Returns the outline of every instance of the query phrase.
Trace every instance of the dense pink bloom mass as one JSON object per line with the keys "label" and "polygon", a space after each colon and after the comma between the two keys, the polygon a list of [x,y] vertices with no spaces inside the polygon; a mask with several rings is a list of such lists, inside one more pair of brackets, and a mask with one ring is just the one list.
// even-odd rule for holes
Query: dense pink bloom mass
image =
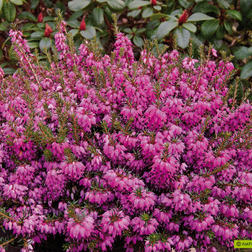
{"label": "dense pink bloom mass", "polygon": [[[233,246],[233,239],[252,239],[251,227],[252,219],[252,155],[251,144],[252,106],[244,95],[240,102],[235,99],[232,85],[229,93],[229,81],[235,69],[228,58],[215,63],[216,50],[209,47],[209,57],[201,57],[201,63],[190,57],[181,58],[176,49],[154,57],[149,44],[141,53],[140,59],[136,62],[130,40],[121,33],[116,33],[115,48],[111,56],[99,54],[92,43],[81,44],[79,48],[70,48],[66,32],[66,22],[57,24],[58,32],[54,35],[58,60],[50,63],[48,68],[38,64],[20,31],[9,31],[21,68],[11,77],[6,78],[0,67],[0,209],[0,222],[4,229],[12,231],[14,237],[25,239],[22,251],[31,251],[35,243],[42,243],[50,235],[59,235],[65,238],[67,252],[113,250],[114,244],[120,239],[124,241],[124,247],[127,252],[140,251],[187,251],[193,246],[198,251],[216,251],[214,240],[227,249]],[[5,242],[0,249],[4,252]]]}

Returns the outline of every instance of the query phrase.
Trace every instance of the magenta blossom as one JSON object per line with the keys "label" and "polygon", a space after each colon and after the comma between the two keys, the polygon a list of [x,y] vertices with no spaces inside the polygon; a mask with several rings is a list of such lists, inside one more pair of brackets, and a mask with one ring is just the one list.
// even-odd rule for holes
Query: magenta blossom
{"label": "magenta blossom", "polygon": [[77,207],[75,211],[76,215],[75,219],[71,218],[69,220],[67,226],[67,232],[71,233],[70,234],[70,237],[73,238],[79,239],[86,238],[90,236],[94,228],[94,220],[91,216],[87,215],[85,209],[84,211],[80,211]]}
{"label": "magenta blossom", "polygon": [[123,212],[116,209],[111,209],[113,210],[108,211],[103,214],[103,217],[101,223],[102,228],[104,232],[108,232],[114,239],[116,236],[117,235],[121,235],[123,230],[128,230],[128,225],[129,227],[130,221],[129,216],[124,216]]}

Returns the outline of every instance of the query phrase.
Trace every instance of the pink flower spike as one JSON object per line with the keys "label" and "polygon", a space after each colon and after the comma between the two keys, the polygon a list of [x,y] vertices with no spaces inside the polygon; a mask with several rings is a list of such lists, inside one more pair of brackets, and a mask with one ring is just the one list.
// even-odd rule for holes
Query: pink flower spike
{"label": "pink flower spike", "polygon": [[216,51],[213,47],[211,50],[212,54],[216,57],[218,57],[217,53],[217,49]]}
{"label": "pink flower spike", "polygon": [[4,72],[2,68],[0,66],[0,80],[3,79],[4,76]]}

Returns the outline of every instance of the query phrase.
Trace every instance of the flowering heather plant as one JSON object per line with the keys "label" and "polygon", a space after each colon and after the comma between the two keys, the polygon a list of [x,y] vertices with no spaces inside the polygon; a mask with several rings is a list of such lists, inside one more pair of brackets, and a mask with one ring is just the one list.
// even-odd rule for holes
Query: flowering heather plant
{"label": "flowering heather plant", "polygon": [[100,55],[97,44],[82,44],[76,51],[70,34],[66,34],[65,22],[59,20],[55,41],[58,53],[53,58],[48,54],[49,67],[39,64],[36,56],[32,55],[20,31],[11,30],[10,34],[20,65],[19,71],[5,79],[0,69],[0,118],[1,122],[0,137],[0,200],[1,207],[0,218],[4,228],[13,232],[13,237],[1,243],[1,252],[12,239],[20,238],[24,240],[22,251],[29,251],[35,243],[41,243],[50,235],[61,235],[65,238],[67,251],[106,251],[112,249],[117,239],[123,239],[126,251],[168,251],[173,248],[177,251],[186,251],[193,246],[199,251],[217,251],[213,244],[217,242],[224,247],[233,247],[233,239],[251,239],[252,208],[251,204],[252,186],[251,113],[252,107],[246,99],[238,105],[227,85],[234,71],[233,66],[226,57],[217,64],[213,59],[211,46],[207,57],[201,52],[201,62],[189,57],[182,59],[176,50],[153,57],[150,46],[146,44],[139,61],[135,61],[130,40],[115,29],[117,39],[111,57]]}

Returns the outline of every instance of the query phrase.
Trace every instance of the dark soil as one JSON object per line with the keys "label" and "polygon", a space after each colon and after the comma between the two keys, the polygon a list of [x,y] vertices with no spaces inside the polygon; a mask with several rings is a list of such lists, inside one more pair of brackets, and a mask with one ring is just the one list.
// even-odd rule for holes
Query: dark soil
{"label": "dark soil", "polygon": [[[63,252],[63,244],[67,242],[64,241],[64,237],[57,235],[54,237],[53,235],[49,235],[47,239],[48,240],[45,240],[40,244],[37,243],[34,247],[34,252]],[[7,249],[6,252],[20,252],[22,245],[14,241],[14,244],[11,245],[9,244]],[[124,244],[122,240],[119,240],[115,242],[113,252],[123,252],[127,251],[124,249]],[[12,235],[12,231],[6,230],[5,233],[0,229],[0,237],[7,237],[7,236],[11,237]]]}

